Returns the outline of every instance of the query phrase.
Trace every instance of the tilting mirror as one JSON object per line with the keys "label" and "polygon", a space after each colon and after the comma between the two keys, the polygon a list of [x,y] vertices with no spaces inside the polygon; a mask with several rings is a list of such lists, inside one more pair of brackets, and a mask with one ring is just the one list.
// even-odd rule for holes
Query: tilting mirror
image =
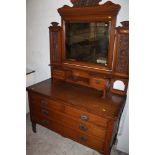
{"label": "tilting mirror", "polygon": [[78,22],[72,21],[70,22],[66,22],[65,25],[65,47],[66,59],[69,60],[75,61],[92,63],[104,65],[107,65],[108,57],[109,46],[110,34],[110,30],[111,22],[109,21],[105,21],[85,22]]}

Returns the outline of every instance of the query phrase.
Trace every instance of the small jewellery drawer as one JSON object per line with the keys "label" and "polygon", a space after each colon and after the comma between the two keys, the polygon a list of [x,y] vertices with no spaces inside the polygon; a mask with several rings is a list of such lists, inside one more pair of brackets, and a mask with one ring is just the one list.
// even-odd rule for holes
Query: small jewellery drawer
{"label": "small jewellery drawer", "polygon": [[104,144],[104,140],[101,141],[101,140],[93,136],[89,136],[79,132],[58,122],[51,120],[48,119],[42,116],[38,115],[32,115],[31,118],[33,121],[42,125],[60,134],[65,137],[70,138],[80,143],[90,147],[101,152],[103,149]]}
{"label": "small jewellery drawer", "polygon": [[67,126],[68,127],[74,128],[74,129],[87,135],[93,135],[103,140],[104,139],[105,139],[106,130],[105,129],[92,124],[92,123],[80,121],[81,120],[77,120],[72,117],[61,112],[50,110],[42,108],[41,108],[38,106],[32,105],[33,112],[34,110],[36,114],[37,113],[42,116],[47,118],[48,119],[59,122],[62,124]]}
{"label": "small jewellery drawer", "polygon": [[52,71],[52,75],[54,78],[61,79],[63,79],[61,80],[65,79],[65,72],[63,70],[59,70],[55,69]]}
{"label": "small jewellery drawer", "polygon": [[90,80],[90,86],[98,90],[102,90],[106,88],[107,80],[105,79],[100,78],[96,77],[91,77]]}

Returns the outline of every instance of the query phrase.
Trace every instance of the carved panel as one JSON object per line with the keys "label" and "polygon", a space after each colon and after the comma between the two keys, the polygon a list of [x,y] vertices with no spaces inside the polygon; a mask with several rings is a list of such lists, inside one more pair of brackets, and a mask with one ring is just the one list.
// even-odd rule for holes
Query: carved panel
{"label": "carved panel", "polygon": [[119,43],[118,46],[119,44],[118,49],[118,55],[117,60],[118,58],[117,62],[118,62],[116,65],[116,71],[120,73],[123,73],[128,74],[128,70],[129,58],[129,38],[128,34],[120,34],[118,39]]}
{"label": "carved panel", "polygon": [[70,0],[73,5],[73,7],[80,7],[93,6],[99,5],[99,2],[103,1],[101,0]]}
{"label": "carved panel", "polygon": [[52,37],[53,35],[52,40],[53,44],[52,49],[52,59],[53,61],[57,61],[58,59],[58,33],[56,32],[52,32]]}
{"label": "carved panel", "polygon": [[57,25],[59,24],[56,22],[52,22],[51,24],[53,25],[49,27],[50,33],[50,52],[51,60],[51,64],[60,64],[61,62],[61,27]]}
{"label": "carved panel", "polygon": [[121,24],[122,24],[122,28],[126,28],[129,29],[129,21],[122,21]]}
{"label": "carved panel", "polygon": [[[63,19],[68,20],[69,17],[69,20],[74,19],[74,16],[81,16],[78,18],[83,18],[81,17],[86,16],[88,19],[91,16],[99,15],[103,16],[108,19],[115,18],[115,16],[117,16],[119,9],[120,11],[121,6],[118,4],[114,4],[113,2],[109,1],[106,2],[102,4],[100,4],[98,3],[102,0],[71,0],[71,1],[73,5],[72,7],[67,5],[65,5],[61,8],[58,9],[59,14],[60,14]],[[112,16],[113,14],[113,18]],[[111,18],[108,18],[109,17]]]}

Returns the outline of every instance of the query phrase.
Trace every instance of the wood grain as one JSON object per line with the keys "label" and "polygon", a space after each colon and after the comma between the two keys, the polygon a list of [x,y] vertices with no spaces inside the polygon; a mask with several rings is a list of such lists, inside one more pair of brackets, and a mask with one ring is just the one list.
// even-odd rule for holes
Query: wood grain
{"label": "wood grain", "polygon": [[105,99],[102,99],[98,91],[86,87],[70,84],[60,80],[53,80],[49,79],[34,85],[27,88],[29,96],[30,113],[31,119],[33,126],[33,131],[36,132],[36,122],[48,128],[61,134],[66,137],[70,138],[82,144],[92,148],[106,155],[109,155],[113,140],[117,133],[117,130],[113,130],[118,127],[116,126],[116,122],[118,122],[122,112],[125,102],[125,97],[112,94],[108,94]]}

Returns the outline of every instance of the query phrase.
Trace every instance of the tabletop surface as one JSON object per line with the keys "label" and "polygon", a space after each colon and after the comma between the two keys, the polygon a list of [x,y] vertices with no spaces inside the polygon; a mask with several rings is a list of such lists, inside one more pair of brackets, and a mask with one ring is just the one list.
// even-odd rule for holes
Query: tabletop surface
{"label": "tabletop surface", "polygon": [[106,116],[113,119],[117,118],[122,111],[125,103],[126,97],[127,96],[120,96],[109,93],[104,100],[101,96],[101,92],[98,91],[91,88],[89,88],[82,86],[72,84],[62,81],[58,81],[52,82],[51,78],[46,80],[41,82],[37,84],[31,86],[27,88],[28,91],[37,93],[43,95],[47,97],[62,102],[60,103],[68,104],[71,106],[78,108],[85,111],[93,113],[100,116]]}

